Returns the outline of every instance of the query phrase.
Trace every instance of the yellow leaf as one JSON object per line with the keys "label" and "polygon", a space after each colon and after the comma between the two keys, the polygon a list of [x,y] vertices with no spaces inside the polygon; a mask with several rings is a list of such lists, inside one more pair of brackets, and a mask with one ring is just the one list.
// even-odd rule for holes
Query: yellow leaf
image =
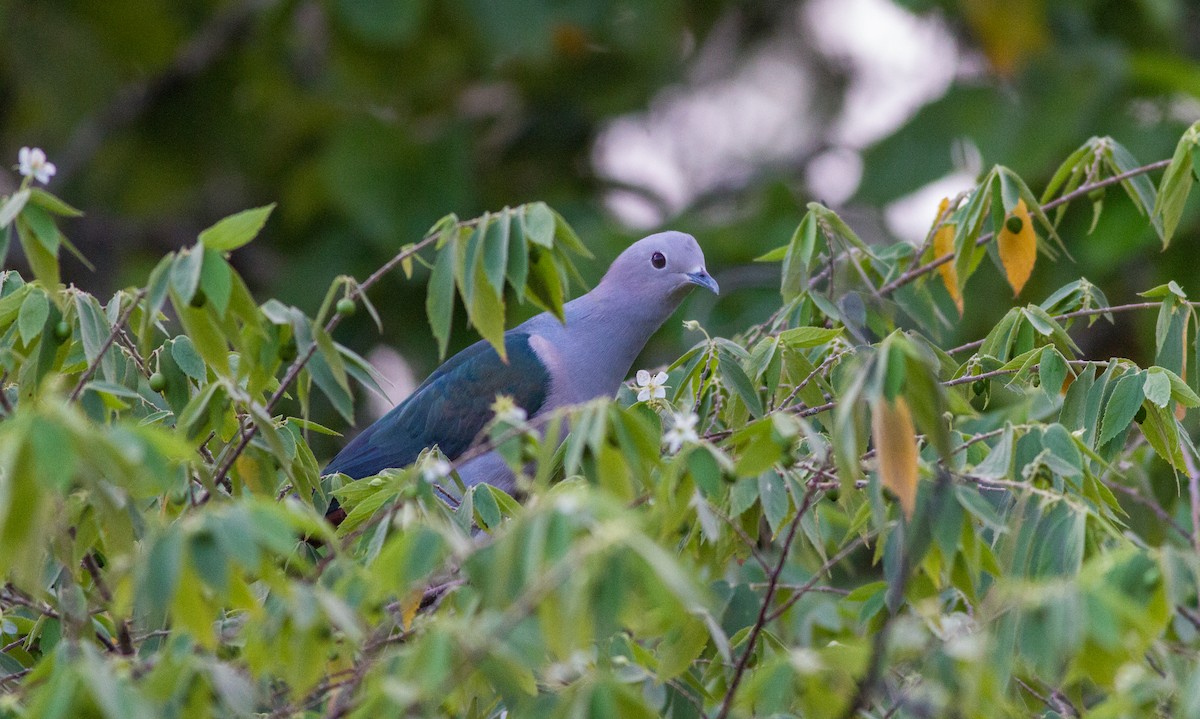
{"label": "yellow leaf", "polygon": [[1020,293],[1030,276],[1036,260],[1037,246],[1037,238],[1029,212],[1023,200],[1019,200],[1017,205],[1007,217],[997,239],[999,255],[1009,283],[1014,290],[1014,296]]}
{"label": "yellow leaf", "polygon": [[[960,316],[963,314],[964,306],[961,291],[958,285],[956,263],[952,260],[941,265],[938,269],[948,293],[954,301]],[[935,259],[954,252],[955,225],[951,224],[943,224],[935,230],[932,246]],[[937,219],[934,226],[945,217],[949,208],[949,199],[943,199],[940,204]]]}
{"label": "yellow leaf", "polygon": [[1049,44],[1049,35],[1045,0],[968,0],[961,4],[963,17],[978,40],[984,54],[998,73],[1006,77],[1013,77],[1029,59]]}
{"label": "yellow leaf", "polygon": [[880,476],[883,486],[897,496],[906,517],[910,519],[915,508],[918,476],[918,454],[916,437],[910,411],[904,397],[897,397],[893,403],[882,397],[874,403],[872,410],[872,437],[876,450]]}
{"label": "yellow leaf", "polygon": [[424,595],[424,591],[419,589],[414,592],[407,598],[400,601],[402,628],[406,631],[411,630],[412,623],[420,607]]}

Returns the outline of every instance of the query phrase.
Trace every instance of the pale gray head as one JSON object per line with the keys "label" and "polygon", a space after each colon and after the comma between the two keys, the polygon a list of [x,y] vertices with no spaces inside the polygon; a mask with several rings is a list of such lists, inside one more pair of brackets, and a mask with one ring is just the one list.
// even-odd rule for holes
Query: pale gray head
{"label": "pale gray head", "polygon": [[719,286],[707,272],[704,255],[694,237],[678,231],[668,231],[648,236],[632,244],[615,259],[598,287],[625,293],[630,301],[677,304],[693,286],[701,286],[719,294]]}

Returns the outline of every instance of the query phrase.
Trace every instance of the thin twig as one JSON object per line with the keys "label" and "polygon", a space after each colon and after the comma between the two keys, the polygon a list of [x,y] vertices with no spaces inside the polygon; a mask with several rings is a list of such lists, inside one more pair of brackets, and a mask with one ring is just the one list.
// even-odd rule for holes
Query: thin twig
{"label": "thin twig", "polygon": [[811,578],[803,584],[795,588],[795,593],[768,615],[767,620],[774,621],[780,617],[808,592],[814,589],[816,584],[835,566],[853,551],[866,542],[866,536],[859,535],[826,561],[819,569],[815,571]]}
{"label": "thin twig", "polygon": [[73,402],[77,400],[101,363],[105,354],[112,345],[135,309],[146,293],[146,289],[142,288],[135,293],[132,300],[115,323],[106,339],[101,345],[100,349],[95,358],[89,365],[79,379],[75,387],[69,396],[69,401]]}
{"label": "thin twig", "polygon": [[[83,556],[82,564],[92,579],[94,585],[106,605],[112,605],[112,594],[103,578],[99,567],[92,553],[88,553]],[[118,642],[117,647],[122,655],[132,656],[136,653],[133,646],[129,629],[129,622],[122,617],[117,623],[117,636]]]}
{"label": "thin twig", "polygon": [[[1162,302],[1158,301],[1126,304],[1108,307],[1087,308],[1057,315],[1052,318],[1057,321],[1067,320],[1081,317],[1123,312],[1144,309],[1151,309],[1161,307]],[[987,339],[979,339],[947,350],[947,354],[954,355],[966,351],[978,349]],[[1186,303],[1195,306],[1200,306],[1200,303]]]}
{"label": "thin twig", "polygon": [[128,335],[123,327],[118,334],[117,338],[117,342],[123,346],[140,369],[141,373],[148,378],[153,374],[138,351],[135,344]]}
{"label": "thin twig", "polygon": [[748,667],[749,660],[754,651],[756,643],[769,618],[771,604],[778,586],[780,578],[801,520],[811,506],[817,489],[810,483],[799,508],[789,527],[787,535],[780,549],[780,556],[769,579],[768,584],[758,616],[746,639],[745,648],[738,662],[716,719],[727,719],[738,689]]}

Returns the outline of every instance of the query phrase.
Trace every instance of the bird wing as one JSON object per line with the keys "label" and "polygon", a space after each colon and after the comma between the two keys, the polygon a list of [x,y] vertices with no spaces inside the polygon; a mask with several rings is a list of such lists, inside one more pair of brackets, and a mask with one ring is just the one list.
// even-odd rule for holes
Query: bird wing
{"label": "bird wing", "polygon": [[354,438],[326,467],[322,474],[343,473],[354,479],[373,475],[387,468],[406,466],[416,460],[422,450],[436,444],[447,458],[453,460],[468,449],[493,415],[491,408],[498,394],[508,395],[531,417],[541,408],[549,392],[550,374],[531,346],[529,334],[509,332],[505,338],[507,364],[486,341],[477,342],[451,358],[426,379],[410,396]]}

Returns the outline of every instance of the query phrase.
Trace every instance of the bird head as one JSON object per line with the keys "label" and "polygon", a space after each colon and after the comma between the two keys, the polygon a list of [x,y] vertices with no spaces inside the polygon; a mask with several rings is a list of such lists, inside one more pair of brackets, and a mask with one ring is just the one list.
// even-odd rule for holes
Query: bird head
{"label": "bird head", "polygon": [[679,298],[696,285],[707,289],[719,295],[719,286],[706,269],[704,255],[694,237],[678,231],[669,231],[651,235],[635,242],[618,256],[600,283],[609,284],[629,293],[631,300],[649,295],[669,299]]}

